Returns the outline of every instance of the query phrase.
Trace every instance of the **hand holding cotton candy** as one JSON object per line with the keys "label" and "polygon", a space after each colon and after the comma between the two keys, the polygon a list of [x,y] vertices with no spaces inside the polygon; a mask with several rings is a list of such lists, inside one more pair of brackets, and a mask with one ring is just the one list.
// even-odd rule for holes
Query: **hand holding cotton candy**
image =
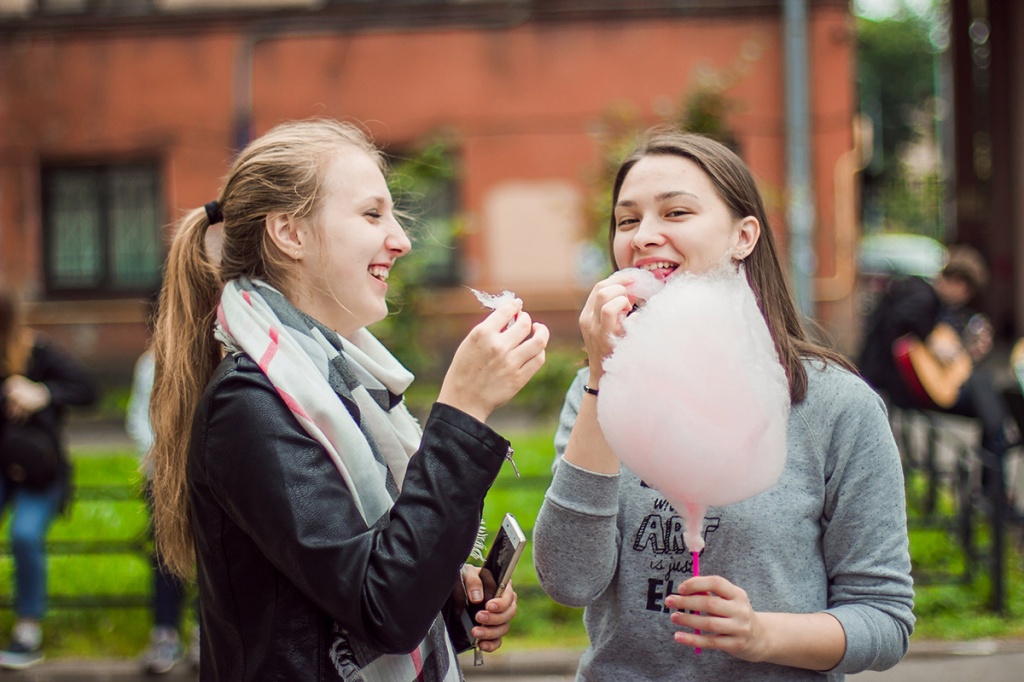
{"label": "hand holding cotton candy", "polygon": [[686,519],[685,543],[695,557],[705,547],[701,529],[706,506],[732,504],[764,491],[776,483],[785,463],[789,394],[788,383],[768,330],[743,271],[730,266],[707,274],[679,273],[670,278],[659,293],[642,292],[649,296],[646,305],[623,321],[625,333],[603,365],[604,370],[598,401],[598,419],[607,441],[623,463],[649,485],[658,490]]}
{"label": "hand holding cotton candy", "polygon": [[[505,304],[513,301],[516,297],[514,293],[508,290],[504,290],[498,294],[489,294],[485,292],[474,289],[470,287],[470,289],[479,302],[485,307],[494,310]],[[518,317],[514,317],[505,328],[507,331],[512,325]]]}

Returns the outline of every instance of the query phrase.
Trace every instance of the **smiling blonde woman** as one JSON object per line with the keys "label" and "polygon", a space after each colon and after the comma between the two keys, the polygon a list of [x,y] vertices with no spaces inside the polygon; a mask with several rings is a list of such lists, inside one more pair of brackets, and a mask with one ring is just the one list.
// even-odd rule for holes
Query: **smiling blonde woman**
{"label": "smiling blonde woman", "polygon": [[[282,124],[249,145],[236,159],[219,198],[183,217],[171,249],[155,337],[156,373],[151,411],[156,439],[152,455],[157,541],[168,567],[184,577],[199,569],[203,680],[459,680],[461,676],[455,656],[466,638],[455,614],[466,602],[455,589],[476,537],[484,496],[510,450],[508,442],[483,423],[492,410],[512,397],[543,364],[548,332],[514,301],[498,308],[471,331],[456,353],[422,432],[401,399],[413,377],[364,327],[385,317],[388,272],[412,246],[394,213],[381,155],[357,128],[328,119]],[[487,603],[473,632],[485,652],[497,649],[517,608],[512,590]],[[219,265],[206,252],[208,228],[223,222]],[[470,596],[479,603],[480,579],[469,569],[463,577]]]}

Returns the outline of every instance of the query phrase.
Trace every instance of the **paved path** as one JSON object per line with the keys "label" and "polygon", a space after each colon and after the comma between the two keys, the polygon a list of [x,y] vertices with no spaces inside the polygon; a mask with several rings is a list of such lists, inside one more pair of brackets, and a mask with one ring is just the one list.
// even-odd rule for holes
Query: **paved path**
{"label": "paved path", "polygon": [[1024,641],[1014,640],[1006,641],[979,640],[971,642],[951,643],[936,643],[932,642],[912,643],[910,654],[899,664],[891,670],[883,672],[867,672],[847,677],[850,681],[859,682],[1019,682],[1024,679]]}
{"label": "paved path", "polygon": [[78,418],[70,420],[65,430],[67,446],[80,454],[91,454],[104,453],[108,448],[133,449],[133,445],[125,430],[124,425],[116,421]]}
{"label": "paved path", "polygon": [[[882,673],[868,672],[846,677],[852,682],[1019,682],[1024,681],[1024,640],[1001,641],[981,640],[973,642],[958,643],[938,642],[913,642],[907,657],[893,669]],[[468,682],[572,682],[576,663],[579,653],[568,651],[531,651],[489,656],[484,667],[473,669],[470,662],[464,660],[463,666]]]}
{"label": "paved path", "polygon": [[[1024,640],[958,642],[913,642],[908,656],[894,668],[883,673],[869,672],[847,677],[852,682],[1021,682],[1024,678]],[[463,656],[461,660],[468,682],[572,682],[580,651],[568,650],[532,650],[488,655],[484,666],[474,669],[471,657]],[[86,660],[64,659],[44,662],[33,668],[16,673],[2,672],[0,678],[10,675],[24,682],[152,682],[153,677],[142,674],[137,661]],[[198,680],[197,676],[184,665],[162,678],[171,681]]]}

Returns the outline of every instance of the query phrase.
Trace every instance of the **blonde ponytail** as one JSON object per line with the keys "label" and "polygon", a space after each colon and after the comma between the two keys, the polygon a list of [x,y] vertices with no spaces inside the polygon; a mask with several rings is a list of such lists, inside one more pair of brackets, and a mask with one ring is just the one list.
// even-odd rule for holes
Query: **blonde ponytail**
{"label": "blonde ponytail", "polygon": [[212,334],[221,285],[217,270],[206,254],[205,239],[209,223],[206,211],[201,208],[188,213],[180,222],[169,253],[163,288],[160,295],[153,345],[155,360],[155,378],[150,407],[150,414],[155,440],[149,455],[151,465],[155,532],[158,551],[167,567],[178,576],[189,579],[193,578],[195,561],[191,518],[188,500],[186,476],[192,418],[200,396],[220,360],[221,351]]}

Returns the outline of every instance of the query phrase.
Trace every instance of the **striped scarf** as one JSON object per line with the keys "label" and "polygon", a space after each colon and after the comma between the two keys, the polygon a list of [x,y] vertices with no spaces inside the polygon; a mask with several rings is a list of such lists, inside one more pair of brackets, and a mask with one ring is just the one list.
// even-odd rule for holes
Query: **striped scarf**
{"label": "striped scarf", "polygon": [[[347,339],[295,308],[281,293],[261,281],[242,278],[227,283],[221,296],[215,335],[231,353],[243,352],[255,360],[304,429],[320,443],[346,483],[367,527],[380,529],[388,523],[388,513],[400,491],[410,456],[419,448],[421,428],[405,407],[401,396],[414,378],[371,333],[362,328]],[[333,629],[334,641],[328,654],[340,679],[370,682],[445,682],[463,679],[443,621],[439,614],[421,645],[408,655],[385,655],[349,635],[336,623]]]}

